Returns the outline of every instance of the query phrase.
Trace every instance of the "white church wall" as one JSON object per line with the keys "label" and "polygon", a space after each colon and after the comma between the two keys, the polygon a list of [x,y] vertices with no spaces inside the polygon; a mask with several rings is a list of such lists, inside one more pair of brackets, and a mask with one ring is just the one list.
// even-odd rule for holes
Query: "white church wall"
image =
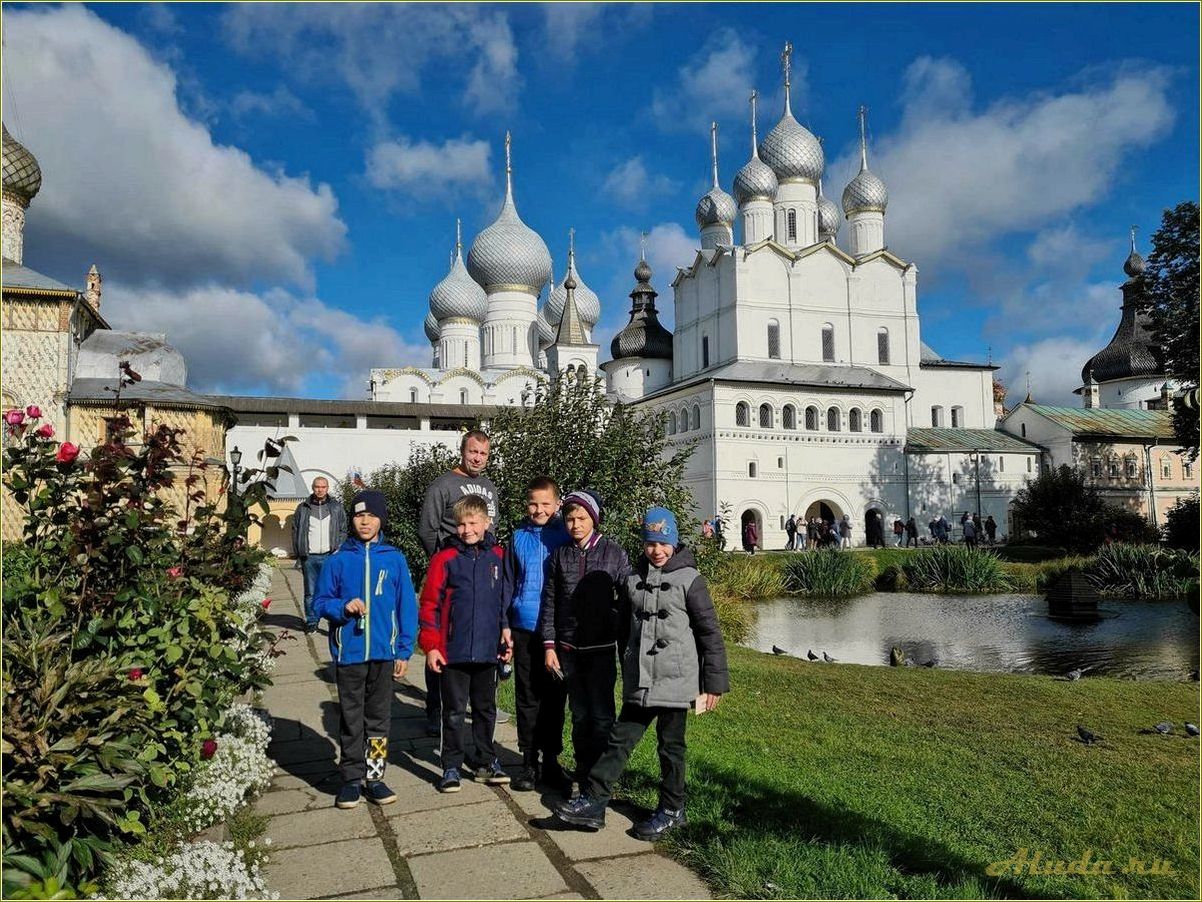
{"label": "white church wall", "polygon": [[1165,381],[1164,376],[1153,378],[1137,378],[1117,380],[1103,383],[1099,386],[1099,405],[1104,408],[1127,409],[1147,409],[1147,401],[1160,401],[1160,389]]}
{"label": "white church wall", "polygon": [[[937,426],[952,427],[952,409],[962,410],[962,420],[956,424],[959,428],[994,428],[996,424],[993,404],[992,370],[962,369],[943,367],[924,367],[911,370],[912,386],[916,392],[911,402],[913,427]],[[935,406],[941,410],[942,422],[932,422],[932,410]]]}

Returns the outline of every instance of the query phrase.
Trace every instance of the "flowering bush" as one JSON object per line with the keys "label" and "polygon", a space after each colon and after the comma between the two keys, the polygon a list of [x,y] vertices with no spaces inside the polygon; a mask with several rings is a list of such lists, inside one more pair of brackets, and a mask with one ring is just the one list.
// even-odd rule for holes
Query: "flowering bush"
{"label": "flowering bush", "polygon": [[[262,757],[260,737],[221,739],[222,720],[237,695],[267,684],[276,645],[263,652],[262,605],[270,575],[261,565],[265,557],[242,539],[252,518],[250,502],[220,507],[206,498],[200,474],[205,460],[183,457],[179,431],[161,425],[135,441],[133,423],[117,397],[118,414],[107,419],[106,441],[84,456],[77,445],[56,442],[36,406],[4,413],[3,483],[24,513],[24,543],[5,550],[3,601],[4,778],[3,821],[4,896],[38,891],[36,884],[81,887],[101,870],[122,838],[144,834],[155,810],[186,786],[198,786],[197,766],[219,764],[243,775],[243,793],[262,782],[262,769],[238,743]],[[180,477],[188,491],[185,511],[175,511],[165,495]],[[264,489],[242,492],[242,498],[257,503]],[[218,744],[210,760],[203,759],[206,739]],[[137,376],[125,366],[120,384]]]}
{"label": "flowering bush", "polygon": [[182,797],[184,823],[189,830],[196,832],[227,819],[247,801],[256,796],[269,786],[274,772],[274,766],[266,754],[266,742],[261,743],[229,733],[219,733],[213,741],[216,747],[213,756],[198,767]]}
{"label": "flowering bush", "polygon": [[268,892],[258,857],[253,852],[240,852],[230,843],[200,842],[185,844],[171,853],[148,862],[136,861],[124,862],[119,874],[112,880],[107,898],[130,899],[279,899],[278,894]]}

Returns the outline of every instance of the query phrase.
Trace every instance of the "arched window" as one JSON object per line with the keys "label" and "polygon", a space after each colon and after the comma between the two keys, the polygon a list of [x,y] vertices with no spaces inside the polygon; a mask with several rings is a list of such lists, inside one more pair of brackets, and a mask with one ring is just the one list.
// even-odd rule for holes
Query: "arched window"
{"label": "arched window", "polygon": [[411,388],[409,394],[410,403],[418,403],[418,392],[416,388]]}
{"label": "arched window", "polygon": [[849,431],[854,432],[862,432],[862,413],[859,409],[853,408],[849,414]]}
{"label": "arched window", "polygon": [[736,426],[748,427],[750,424],[750,410],[749,405],[745,402],[739,402],[736,406]]}
{"label": "arched window", "polygon": [[[1092,478],[1100,478],[1102,474],[1102,464],[1100,460],[1096,458],[1090,460],[1090,470]],[[1031,459],[1027,458],[1027,471],[1031,473]]]}
{"label": "arched window", "polygon": [[692,409],[691,421],[690,425],[692,429],[700,429],[701,425],[701,414],[699,405],[695,404]]}
{"label": "arched window", "polygon": [[748,474],[749,478],[756,478],[757,474],[757,464],[754,462],[748,462]]}
{"label": "arched window", "polygon": [[999,472],[1005,472],[1005,461],[1004,456],[999,455],[998,464]]}
{"label": "arched window", "polygon": [[833,324],[823,324],[821,332],[822,358],[824,362],[835,362],[835,337]]}
{"label": "arched window", "polygon": [[827,409],[826,417],[827,431],[832,432],[836,432],[840,431],[841,423],[841,418],[839,409],[833,406]]}
{"label": "arched window", "polygon": [[671,412],[668,414],[667,425],[667,432],[670,436],[676,434],[677,430],[677,418],[675,412]]}
{"label": "arched window", "polygon": [[796,415],[796,409],[791,403],[784,406],[782,413],[782,425],[785,430],[796,430],[797,426]]}
{"label": "arched window", "polygon": [[681,431],[685,431],[690,428],[688,407],[682,407],[680,410],[680,427]]}
{"label": "arched window", "polygon": [[1161,478],[1165,480],[1171,479],[1172,475],[1172,470],[1171,459],[1167,457],[1162,457],[1161,462]]}
{"label": "arched window", "polygon": [[792,209],[787,210],[787,235],[789,241],[797,241],[797,224],[796,211]]}
{"label": "arched window", "polygon": [[931,426],[935,428],[943,427],[944,423],[943,407],[937,405],[931,407]]}
{"label": "arched window", "polygon": [[702,335],[702,367],[707,368],[710,364],[709,341],[708,336]]}
{"label": "arched window", "polygon": [[882,411],[878,409],[873,409],[870,414],[870,431],[874,433],[883,433],[883,415]]}
{"label": "arched window", "polygon": [[1027,432],[1026,425],[1024,422],[1021,426],[1021,436],[1026,439]]}
{"label": "arched window", "polygon": [[768,322],[767,331],[768,357],[772,359],[780,359],[780,325],[774,318]]}
{"label": "arched window", "polygon": [[760,406],[759,411],[759,427],[769,429],[773,427],[773,409],[769,404],[765,403]]}
{"label": "arched window", "polygon": [[784,469],[784,457],[777,457],[778,465],[778,469]]}
{"label": "arched window", "polygon": [[954,428],[960,428],[964,426],[964,412],[962,406],[953,406],[951,409],[951,426]]}
{"label": "arched window", "polygon": [[878,331],[877,337],[878,345],[878,363],[882,365],[888,365],[890,361],[889,334],[887,328],[881,327]]}
{"label": "arched window", "polygon": [[[1028,473],[1031,473],[1033,469],[1033,459],[1028,456],[1026,463],[1026,468]],[[1100,465],[1099,463],[1097,471],[1094,475],[1100,476]]]}
{"label": "arched window", "polygon": [[811,431],[816,431],[819,427],[819,409],[813,406],[808,406],[805,412],[805,429]]}
{"label": "arched window", "polygon": [[1138,476],[1138,465],[1136,459],[1132,457],[1127,457],[1124,462],[1125,474],[1127,478],[1134,478]]}
{"label": "arched window", "polygon": [[460,400],[460,404],[465,405],[468,403],[468,393],[467,389],[461,389],[459,395]]}

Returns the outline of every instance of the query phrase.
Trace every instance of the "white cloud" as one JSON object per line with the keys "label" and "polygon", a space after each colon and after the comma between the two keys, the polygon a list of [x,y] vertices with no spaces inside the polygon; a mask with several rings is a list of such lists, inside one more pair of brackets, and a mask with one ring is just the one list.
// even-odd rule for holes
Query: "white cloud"
{"label": "white cloud", "polygon": [[260,294],[219,286],[202,286],[182,292],[133,288],[106,283],[103,310],[114,327],[166,332],[170,342],[184,353],[189,365],[188,385],[195,390],[226,393],[239,392],[286,394],[307,393],[316,381],[333,376],[343,397],[363,398],[365,376],[372,366],[429,365],[429,344],[409,342],[380,316],[364,320],[315,298],[276,289]]}
{"label": "white cloud", "polygon": [[[655,89],[651,110],[657,125],[665,130],[692,130],[707,127],[710,121],[728,116],[746,117],[748,113],[748,98],[755,83],[755,50],[733,29],[725,28],[716,32],[699,52],[678,70],[676,79],[668,89]],[[794,97],[803,92],[804,66],[794,65]]]}
{"label": "white cloud", "polygon": [[545,45],[548,50],[557,60],[564,61],[570,60],[576,53],[582,40],[588,33],[598,31],[602,17],[607,8],[605,4],[575,2],[571,3],[554,2],[543,4],[545,35]]}
{"label": "white cloud", "polygon": [[[603,302],[603,316],[593,339],[606,350],[614,334],[629,321],[630,302],[624,299],[634,284],[632,273],[639,259],[641,236],[639,228],[624,226],[601,235],[601,245],[609,264],[605,269],[614,274],[609,282],[610,290],[603,293],[603,298],[614,297],[614,302]],[[654,225],[646,234],[646,258],[653,271],[652,282],[659,294],[656,304],[659,320],[670,330],[674,321],[673,293],[670,285],[676,276],[677,268],[690,266],[696,257],[698,241],[676,222],[664,222]]]}
{"label": "white cloud", "polygon": [[236,94],[229,103],[230,110],[234,116],[239,118],[254,116],[277,117],[291,117],[306,121],[314,121],[316,117],[314,112],[298,97],[282,83],[269,93],[249,91],[242,91]]}
{"label": "white cloud", "polygon": [[620,203],[637,208],[645,208],[649,202],[659,196],[673,192],[677,187],[677,183],[665,175],[649,173],[641,155],[636,155],[615,167],[607,176],[602,187],[605,192]]}
{"label": "white cloud", "polygon": [[7,81],[20,109],[21,140],[37,155],[44,173],[44,187],[29,209],[26,242],[31,265],[44,261],[83,271],[91,261],[99,262],[108,277],[125,284],[193,285],[211,281],[240,285],[271,279],[306,286],[312,283],[312,259],[332,257],[344,246],[346,227],[338,216],[337,201],[328,185],[313,185],[308,178],[264,171],[243,150],[214,143],[207,129],[180,112],[175,74],[130,36],[109,25],[80,5],[19,10],[8,13]]}
{"label": "white cloud", "polygon": [[[886,227],[888,244],[921,265],[942,262],[1008,233],[1026,231],[1099,201],[1121,180],[1123,162],[1134,152],[1155,142],[1167,132],[1174,119],[1165,70],[1121,68],[1104,78],[1078,82],[1079,86],[1059,93],[1037,92],[1023,97],[998,100],[982,110],[973,110],[970,76],[958,62],[924,57],[911,64],[904,81],[902,122],[897,131],[872,143],[869,166],[885,180],[891,195]],[[833,197],[858,169],[858,152],[850,149],[828,167],[828,185]]]}
{"label": "white cloud", "polygon": [[[517,66],[518,52],[506,13],[467,4],[233,4],[226,9],[223,20],[224,34],[233,48],[247,56],[260,57],[262,46],[271,46],[271,59],[290,75],[317,81],[340,81],[349,87],[364,110],[382,124],[386,119],[389,100],[396,94],[415,95],[420,91],[427,68],[445,82],[461,86],[465,105],[479,113],[511,109],[522,82]],[[463,61],[475,59],[470,69]]]}
{"label": "white cloud", "polygon": [[422,141],[414,142],[403,136],[378,142],[368,150],[365,175],[372,186],[381,189],[403,191],[418,198],[453,197],[466,193],[477,194],[492,184],[489,142],[482,140],[473,140],[465,136],[438,144]]}
{"label": "white cloud", "polygon": [[1033,399],[1038,403],[1050,405],[1080,407],[1081,399],[1072,392],[1081,385],[1080,371],[1085,362],[1103,346],[1098,341],[1073,337],[1059,336],[1013,347],[999,362],[998,376],[1008,388],[1007,407],[1022,401],[1026,394],[1027,378],[1029,374]]}

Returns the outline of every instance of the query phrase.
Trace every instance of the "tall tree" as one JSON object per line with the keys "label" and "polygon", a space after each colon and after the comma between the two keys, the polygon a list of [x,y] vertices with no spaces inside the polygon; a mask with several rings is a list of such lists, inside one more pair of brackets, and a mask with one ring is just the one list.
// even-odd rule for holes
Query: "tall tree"
{"label": "tall tree", "polygon": [[[1144,275],[1146,308],[1150,315],[1151,332],[1159,347],[1165,369],[1184,389],[1197,389],[1199,377],[1199,206],[1188,200],[1164,212],[1161,225],[1151,238],[1152,248]],[[1174,408],[1173,423],[1177,439],[1191,460],[1199,455],[1199,413],[1197,409],[1178,404]]]}

